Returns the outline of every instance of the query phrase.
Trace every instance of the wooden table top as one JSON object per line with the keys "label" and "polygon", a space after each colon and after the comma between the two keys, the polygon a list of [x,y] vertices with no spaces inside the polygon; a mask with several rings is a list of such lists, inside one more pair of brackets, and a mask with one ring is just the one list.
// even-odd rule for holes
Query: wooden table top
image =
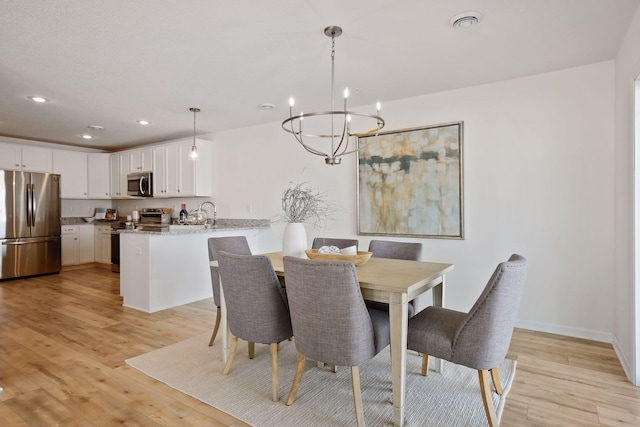
{"label": "wooden table top", "polygon": [[[361,288],[396,293],[404,293],[411,294],[419,288],[434,281],[453,269],[454,265],[450,264],[380,258],[372,257],[365,263],[355,268],[356,269]],[[283,258],[281,252],[261,254],[269,257],[277,274],[284,275]]]}

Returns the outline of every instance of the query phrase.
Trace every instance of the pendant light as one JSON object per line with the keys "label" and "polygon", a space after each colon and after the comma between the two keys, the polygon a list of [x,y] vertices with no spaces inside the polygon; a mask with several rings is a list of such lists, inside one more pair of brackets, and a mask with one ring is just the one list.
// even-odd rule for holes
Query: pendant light
{"label": "pendant light", "polygon": [[201,111],[199,108],[192,107],[188,110],[194,113],[194,121],[193,140],[193,144],[191,150],[191,158],[195,160],[198,156],[198,149],[196,143],[196,114]]}

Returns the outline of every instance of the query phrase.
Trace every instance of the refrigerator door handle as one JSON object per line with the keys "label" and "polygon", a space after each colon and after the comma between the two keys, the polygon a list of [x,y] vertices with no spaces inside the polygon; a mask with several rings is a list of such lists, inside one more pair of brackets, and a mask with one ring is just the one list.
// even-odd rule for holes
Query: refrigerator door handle
{"label": "refrigerator door handle", "polygon": [[36,214],[37,209],[34,195],[35,191],[35,184],[31,184],[31,223],[30,225],[35,228]]}
{"label": "refrigerator door handle", "polygon": [[31,203],[30,190],[30,186],[28,183],[26,186],[26,198],[25,196],[26,205],[27,227],[31,227]]}
{"label": "refrigerator door handle", "polygon": [[60,239],[56,237],[44,237],[42,238],[15,239],[2,241],[1,245],[6,246],[13,246],[30,244],[35,243],[55,242]]}

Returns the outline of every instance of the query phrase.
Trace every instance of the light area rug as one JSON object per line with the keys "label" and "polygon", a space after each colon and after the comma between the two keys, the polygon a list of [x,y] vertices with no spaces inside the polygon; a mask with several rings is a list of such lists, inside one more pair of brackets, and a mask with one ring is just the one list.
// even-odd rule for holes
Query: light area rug
{"label": "light area rug", "polygon": [[[256,356],[252,361],[247,358],[247,344],[240,341],[229,375],[221,375],[224,366],[219,339],[212,347],[208,347],[209,334],[203,334],[184,341],[126,360],[128,365],[174,388],[256,427],[285,426],[355,426],[355,417],[349,367],[339,367],[337,373],[318,368],[315,362],[308,360],[300,388],[293,406],[285,406],[285,402],[294,377],[297,355],[294,342],[286,341],[281,344],[279,354],[279,380],[280,402],[271,401],[271,375],[269,346],[256,344]],[[480,392],[477,371],[445,361],[442,373],[431,372],[426,378],[421,375],[421,358],[410,353],[407,358],[407,377],[405,408],[405,426],[488,426]],[[393,414],[389,352],[388,347],[370,361],[360,367],[362,395],[366,423],[370,426],[393,426]],[[493,401],[499,418],[515,374],[516,361],[505,360],[499,368],[504,390],[502,397],[493,392]]]}

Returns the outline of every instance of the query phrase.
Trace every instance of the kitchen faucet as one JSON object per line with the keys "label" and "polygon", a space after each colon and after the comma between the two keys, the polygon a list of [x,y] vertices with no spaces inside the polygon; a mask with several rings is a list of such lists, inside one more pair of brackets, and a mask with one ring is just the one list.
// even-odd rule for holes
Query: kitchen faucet
{"label": "kitchen faucet", "polygon": [[206,204],[210,204],[213,208],[213,222],[212,226],[215,227],[216,225],[216,213],[217,213],[215,204],[212,202],[207,200],[201,203],[198,208],[198,216],[201,214],[203,206]]}

